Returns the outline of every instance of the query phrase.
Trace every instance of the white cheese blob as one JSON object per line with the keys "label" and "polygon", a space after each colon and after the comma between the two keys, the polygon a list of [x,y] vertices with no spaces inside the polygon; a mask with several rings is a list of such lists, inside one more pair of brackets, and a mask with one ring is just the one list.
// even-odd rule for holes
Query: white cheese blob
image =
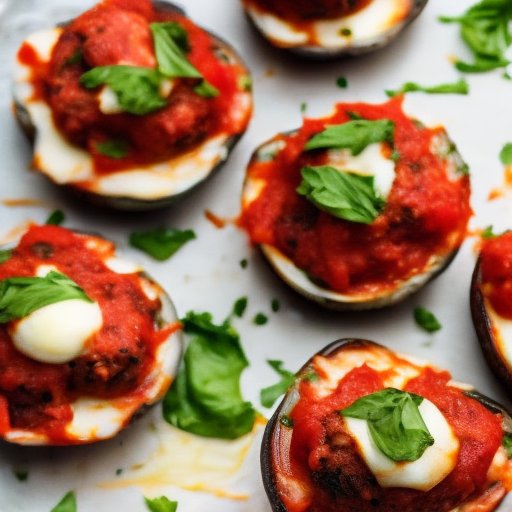
{"label": "white cheese blob", "polygon": [[371,143],[362,152],[355,156],[348,149],[334,150],[328,150],[329,165],[341,170],[365,176],[374,176],[374,187],[379,196],[386,200],[390,192],[395,176],[395,165],[393,161],[385,156],[386,148],[383,143]]}
{"label": "white cheese blob", "polygon": [[35,360],[46,363],[58,364],[70,361],[82,353],[89,338],[95,334],[102,326],[102,312],[97,302],[90,303],[80,299],[70,299],[45,306],[31,313],[22,319],[10,322],[9,333],[16,348],[25,355]]}
{"label": "white cheese blob", "polygon": [[439,483],[452,471],[456,464],[459,450],[459,442],[443,415],[433,403],[425,399],[420,403],[419,410],[428,429],[434,440],[434,444],[426,449],[422,456],[416,461],[409,462],[405,461],[395,462],[387,457],[378,449],[370,435],[366,420],[351,418],[344,418],[347,428],[358,445],[361,455],[381,487],[403,487],[427,491]]}

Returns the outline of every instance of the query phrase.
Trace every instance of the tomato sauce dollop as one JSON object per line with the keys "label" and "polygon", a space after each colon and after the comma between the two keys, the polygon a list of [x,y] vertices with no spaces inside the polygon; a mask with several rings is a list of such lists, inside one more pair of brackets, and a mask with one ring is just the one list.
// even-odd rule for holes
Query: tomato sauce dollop
{"label": "tomato sauce dollop", "polygon": [[[248,233],[252,243],[271,245],[292,260],[296,266],[304,271],[318,284],[336,292],[347,294],[371,293],[395,289],[399,283],[423,272],[429,267],[433,257],[447,258],[460,246],[466,235],[467,224],[471,215],[469,175],[460,169],[450,169],[449,154],[454,149],[443,128],[425,128],[413,119],[408,118],[401,108],[402,98],[396,97],[381,105],[360,103],[336,105],[334,115],[318,119],[304,119],[303,126],[293,134],[281,134],[272,139],[285,145],[272,159],[252,159],[247,170],[247,179],[264,185],[258,196],[243,206],[239,223]],[[368,120],[389,119],[395,123],[394,148],[399,156],[395,164],[395,177],[385,208],[372,224],[355,223],[337,217],[319,209],[296,191],[302,180],[300,171],[304,165],[329,165],[327,152],[303,151],[306,141],[329,125],[342,124],[352,119],[354,114]]]}
{"label": "tomato sauce dollop", "polygon": [[[26,42],[20,48],[18,58],[22,64],[30,67],[35,100],[42,99],[50,106],[55,125],[69,142],[88,151],[94,159],[96,172],[101,173],[151,165],[184,153],[209,138],[221,134],[230,136],[242,133],[248,124],[251,113],[251,104],[243,84],[249,73],[240,60],[226,54],[209,34],[183,15],[154,4],[149,0],[105,0],[65,25],[48,62],[41,62]],[[81,76],[92,68],[120,64],[155,69],[157,64],[150,26],[152,22],[174,22],[186,30],[189,49],[186,58],[219,93],[213,97],[205,97],[194,90],[200,80],[196,78],[175,78],[165,107],[144,115],[137,115],[125,112],[105,113],[100,110],[97,96],[100,88],[88,89],[80,83]],[[110,158],[99,149],[101,144],[112,141],[122,143],[127,155]]]}
{"label": "tomato sauce dollop", "polygon": [[512,232],[507,232],[502,235],[484,240],[480,255],[481,263],[482,290],[484,294],[489,300],[495,311],[503,318],[512,319]]}
{"label": "tomato sauce dollop", "polygon": [[146,377],[154,368],[156,350],[178,325],[164,325],[161,329],[156,326],[161,305],[159,298],[151,299],[144,293],[138,273],[119,274],[110,269],[104,261],[114,256],[114,245],[109,241],[95,237],[77,234],[62,227],[48,225],[30,227],[8,259],[0,265],[0,281],[10,277],[34,276],[41,265],[50,265],[77,283],[91,299],[97,302],[101,308],[103,321],[101,329],[88,340],[83,353],[68,363],[52,364],[34,360],[18,351],[9,336],[6,324],[0,324],[0,434],[10,428],[29,429],[59,440],[65,439],[64,428],[73,416],[70,404],[83,395],[103,399],[143,395]]}
{"label": "tomato sauce dollop", "polygon": [[[451,511],[463,502],[481,494],[489,485],[487,474],[490,465],[502,441],[501,415],[495,415],[474,399],[468,397],[459,389],[450,385],[451,376],[448,372],[429,367],[419,368],[419,374],[408,381],[403,390],[420,395],[434,403],[443,414],[460,443],[456,466],[447,477],[428,491],[406,488],[393,487],[383,488],[373,483],[369,492],[359,495],[352,490],[337,490],[333,482],[341,476],[336,473],[327,478],[325,473],[317,473],[318,457],[325,452],[322,446],[340,441],[326,439],[326,420],[329,414],[347,407],[360,397],[380,390],[386,387],[384,383],[393,369],[378,371],[364,363],[347,372],[339,381],[336,388],[326,396],[318,397],[318,380],[305,379],[301,381],[299,389],[300,398],[290,413],[293,426],[288,465],[285,470],[295,483],[288,488],[279,486],[279,482],[286,482],[287,478],[280,478],[279,469],[277,478],[279,493],[289,512],[369,512],[373,511],[386,512]],[[349,473],[347,478],[357,486],[363,477],[352,467],[345,465],[339,468],[340,474]],[[290,488],[301,488],[301,493],[290,492]],[[314,361],[310,371],[317,371]],[[397,357],[398,366],[404,362]],[[321,369],[318,378],[322,380]]]}

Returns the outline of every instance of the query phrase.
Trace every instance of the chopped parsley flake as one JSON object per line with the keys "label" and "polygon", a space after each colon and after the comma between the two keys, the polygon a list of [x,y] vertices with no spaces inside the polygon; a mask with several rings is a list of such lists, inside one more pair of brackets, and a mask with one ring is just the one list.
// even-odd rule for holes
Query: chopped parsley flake
{"label": "chopped parsley flake", "polygon": [[257,313],[254,318],[253,320],[254,324],[259,325],[264,325],[268,322],[268,318],[265,314],[261,313]]}
{"label": "chopped parsley flake", "polygon": [[418,307],[414,309],[414,318],[418,326],[422,328],[426,331],[430,333],[440,330],[442,326],[437,319],[433,313],[422,307]]}

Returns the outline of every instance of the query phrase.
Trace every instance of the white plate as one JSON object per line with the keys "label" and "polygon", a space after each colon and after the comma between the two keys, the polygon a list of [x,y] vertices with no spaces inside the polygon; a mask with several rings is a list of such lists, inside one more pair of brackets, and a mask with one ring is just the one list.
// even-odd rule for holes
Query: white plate
{"label": "white plate", "polygon": [[[32,31],[72,17],[92,5],[94,1],[14,0],[0,15],[0,239],[28,220],[42,223],[56,207],[66,212],[65,227],[95,230],[114,240],[124,255],[140,262],[170,293],[181,316],[190,310],[211,312],[219,323],[229,314],[236,298],[249,296],[247,314],[234,322],[251,365],[242,375],[242,392],[267,418],[272,413],[259,405],[259,389],[274,383],[278,377],[266,363],[266,359],[283,359],[286,368],[295,372],[313,353],[341,336],[366,338],[429,360],[450,370],[456,380],[473,383],[480,391],[504,403],[508,403],[484,361],[471,322],[468,294],[477,238],[470,235],[448,271],[404,303],[388,309],[362,313],[339,313],[324,311],[295,296],[279,281],[249,245],[245,234],[229,223],[221,230],[204,217],[206,209],[223,219],[235,219],[239,212],[241,188],[245,167],[254,148],[277,132],[293,129],[301,124],[301,104],[307,104],[306,114],[311,117],[327,115],[336,101],[385,102],[384,90],[397,88],[408,80],[430,85],[455,81],[460,77],[450,61],[450,56],[468,56],[458,34],[458,26],[438,23],[437,15],[460,15],[473,0],[431,0],[419,18],[391,45],[376,53],[354,59],[323,63],[303,62],[270,48],[251,30],[238,2],[231,0],[188,0],[184,3],[190,18],[228,40],[247,61],[254,78],[255,112],[249,128],[223,169],[200,189],[169,209],[145,214],[112,213],[96,210],[66,197],[42,177],[30,171],[31,149],[12,117],[10,96],[12,61],[21,39]],[[156,486],[132,485],[108,490],[100,484],[125,479],[133,464],[142,464],[172,434],[160,418],[159,405],[116,439],[92,446],[53,449],[20,447],[0,443],[0,512],[49,512],[69,489],[76,492],[79,512],[146,511],[142,496],[166,496],[179,502],[178,512],[269,512],[260,479],[258,438],[254,443],[239,474],[227,482],[207,478],[218,490],[238,494],[239,500],[200,491],[186,491],[175,485]],[[470,86],[470,96],[411,93],[405,98],[405,110],[428,125],[444,125],[470,167],[472,179],[473,230],[492,224],[497,232],[512,227],[512,189],[505,197],[490,202],[489,192],[504,187],[504,169],[498,156],[503,144],[512,141],[512,82],[502,79],[502,70],[466,77]],[[198,236],[166,262],[158,263],[127,245],[130,231],[162,226],[194,230]],[[436,334],[427,334],[414,324],[413,307],[422,306],[434,312],[444,326]],[[260,311],[270,316],[265,326],[255,326],[251,318]],[[11,200],[38,200],[38,205],[12,206]],[[338,88],[335,81],[342,76],[349,80],[347,89]],[[21,483],[15,476],[16,471],[28,471],[28,479]],[[211,455],[213,448],[200,440],[200,451]],[[279,299],[280,312],[271,312],[271,299]],[[239,262],[246,258],[250,264],[244,270]]]}

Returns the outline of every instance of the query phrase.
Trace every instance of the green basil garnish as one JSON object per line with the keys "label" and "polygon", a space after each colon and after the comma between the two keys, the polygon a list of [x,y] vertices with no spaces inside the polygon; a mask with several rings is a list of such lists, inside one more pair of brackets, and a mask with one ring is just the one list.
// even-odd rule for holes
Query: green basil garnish
{"label": "green basil garnish", "polygon": [[167,260],[187,242],[196,238],[194,231],[190,230],[181,230],[169,228],[157,228],[157,229],[140,232],[131,232],[129,239],[130,245],[145,252],[154,258],[160,261]]}
{"label": "green basil garnish", "polygon": [[87,88],[95,88],[101,85],[106,84],[110,86],[117,98],[119,104],[124,111],[137,115],[146,115],[167,105],[166,99],[160,96],[160,86],[163,79],[180,77],[201,79],[200,83],[195,89],[196,93],[205,97],[215,97],[220,93],[214,86],[205,81],[202,75],[188,60],[185,54],[189,51],[188,36],[185,29],[176,22],[165,22],[163,23],[151,23],[150,27],[153,37],[157,65],[157,69],[136,66],[122,65],[102,66],[91,69],[81,76],[80,83]]}
{"label": "green basil garnish", "polygon": [[424,308],[420,307],[416,307],[414,310],[414,318],[417,324],[426,331],[430,333],[440,330],[442,326],[433,313]]}
{"label": "green basil garnish", "polygon": [[268,387],[264,388],[260,391],[260,399],[261,405],[267,408],[272,407],[275,402],[280,396],[284,394],[293,383],[295,379],[296,375],[289,371],[283,369],[283,362],[278,360],[267,360],[268,364],[276,371],[281,378],[280,381]]}
{"label": "green basil garnish", "polygon": [[188,338],[188,343],[181,367],[175,380],[163,401],[163,415],[166,421],[178,428],[201,436],[225,439],[235,439],[251,431],[256,417],[256,412],[251,403],[243,400],[240,389],[240,377],[243,370],[249,365],[241,346],[239,335],[227,320],[219,326],[213,323],[211,314],[189,312],[182,321],[184,331]]}
{"label": "green basil garnish", "polygon": [[455,65],[462,72],[483,72],[506,66],[511,62],[504,54],[512,42],[512,36],[509,24],[512,20],[512,3],[508,0],[483,0],[468,9],[465,13],[457,17],[440,16],[439,21],[446,23],[456,22],[460,24],[460,33],[463,40],[473,55],[474,63],[469,63],[458,60]]}
{"label": "green basil garnish", "polygon": [[75,495],[73,491],[69,491],[56,506],[52,508],[51,512],[76,512],[77,508],[76,500]]}
{"label": "green basil garnish", "polygon": [[12,254],[12,250],[10,249],[0,250],[0,264],[1,264],[7,261],[11,258]]}
{"label": "green basil garnish", "polygon": [[512,433],[506,432],[503,436],[502,440],[502,444],[506,450],[508,458],[511,459],[512,457]]}
{"label": "green basil garnish", "polygon": [[117,139],[113,139],[102,142],[96,144],[95,148],[98,153],[104,156],[115,159],[119,159],[123,158],[128,155],[129,151],[129,147],[127,142],[122,140]]}
{"label": "green basil garnish", "polygon": [[427,448],[435,442],[430,434],[418,408],[423,400],[421,396],[392,388],[387,388],[380,391],[362,397],[340,412],[342,416],[366,420],[371,437],[380,451],[393,461],[414,461],[419,459]]}
{"label": "green basil garnish", "polygon": [[398,90],[386,90],[385,92],[388,97],[399,95],[410,92],[423,92],[431,94],[456,94],[467,95],[469,92],[469,86],[466,80],[460,79],[459,81],[451,83],[446,83],[434,86],[423,86],[413,82],[406,82]]}
{"label": "green basil garnish", "polygon": [[503,165],[512,165],[512,143],[506,143],[502,148],[499,155],[500,160]]}
{"label": "green basil garnish", "polygon": [[360,154],[368,145],[378,142],[387,142],[393,144],[395,125],[393,121],[385,119],[372,121],[371,120],[355,119],[339,125],[334,125],[328,126],[322,131],[312,137],[306,144],[304,149],[309,150],[322,148],[327,149],[349,149],[354,156]]}
{"label": "green basil garnish", "polygon": [[51,271],[44,277],[11,277],[0,281],[0,323],[4,323],[16,319],[25,317],[34,311],[51,304],[72,299],[80,299],[89,302],[93,302],[86,294],[83,289],[65,275],[59,272]]}
{"label": "green basil garnish", "polygon": [[48,217],[45,223],[47,225],[60,225],[64,222],[65,218],[65,217],[64,213],[60,210],[54,210]]}
{"label": "green basil garnish", "polygon": [[301,172],[303,181],[297,189],[298,193],[304,196],[317,207],[337,217],[354,222],[370,224],[374,221],[385,206],[385,201],[376,193],[373,176],[365,176],[339,170],[329,166],[321,166],[315,167],[305,166]]}
{"label": "green basil garnish", "polygon": [[248,302],[248,298],[246,297],[241,297],[235,301],[235,303],[233,307],[233,314],[236,316],[240,318],[242,317],[247,307]]}
{"label": "green basil garnish", "polygon": [[253,319],[253,323],[260,326],[265,325],[268,321],[268,317],[263,313],[257,313],[254,317]]}
{"label": "green basil garnish", "polygon": [[176,501],[171,501],[165,496],[155,498],[151,499],[144,496],[145,503],[148,509],[152,512],[176,512],[178,504]]}
{"label": "green basil garnish", "polygon": [[113,65],[96,67],[83,74],[80,78],[80,83],[87,88],[95,88],[101,85],[106,84],[111,87],[117,98],[120,107],[126,112],[137,115],[145,115],[163,107],[167,104],[166,100],[160,96],[159,90],[162,77],[158,70],[149,68],[125,65]]}

